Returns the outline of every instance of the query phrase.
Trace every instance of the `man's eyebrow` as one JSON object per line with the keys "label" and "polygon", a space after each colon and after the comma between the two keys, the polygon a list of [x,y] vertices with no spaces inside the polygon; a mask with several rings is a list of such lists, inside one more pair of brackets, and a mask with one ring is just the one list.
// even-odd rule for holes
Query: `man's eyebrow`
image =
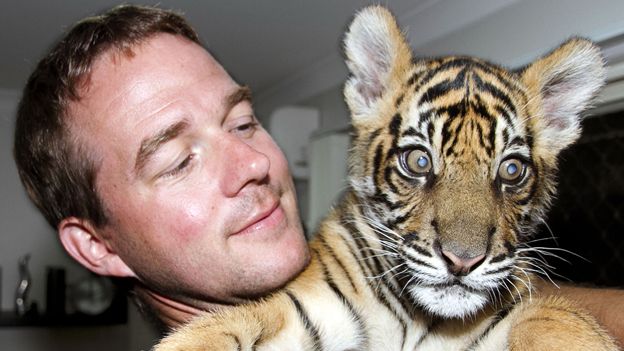
{"label": "man's eyebrow", "polygon": [[235,91],[226,97],[226,106],[227,110],[231,109],[239,103],[243,101],[247,101],[252,102],[252,96],[251,89],[247,86],[241,86]]}
{"label": "man's eyebrow", "polygon": [[185,121],[179,121],[171,125],[144,139],[143,140],[137,153],[135,165],[135,172],[138,173],[145,165],[149,159],[158,149],[162,145],[178,136],[188,127],[188,123]]}
{"label": "man's eyebrow", "polygon": [[[145,165],[149,159],[158,149],[161,145],[173,139],[179,135],[188,127],[188,123],[185,121],[180,121],[161,130],[155,134],[146,138],[142,141],[136,157],[135,166],[135,172],[138,173]],[[241,86],[226,97],[225,102],[227,110],[231,109],[239,103],[243,101],[247,101],[251,102],[252,98],[251,89],[247,86]]]}

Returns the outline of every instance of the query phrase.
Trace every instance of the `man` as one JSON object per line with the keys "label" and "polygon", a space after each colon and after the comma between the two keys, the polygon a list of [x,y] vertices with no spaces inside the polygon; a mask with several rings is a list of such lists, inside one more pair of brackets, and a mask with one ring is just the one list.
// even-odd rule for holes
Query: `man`
{"label": "man", "polygon": [[283,154],[253,115],[248,88],[238,85],[198,42],[196,35],[180,16],[152,8],[120,7],[100,17],[88,19],[78,24],[38,66],[29,81],[19,108],[15,138],[15,157],[21,177],[29,194],[53,227],[57,228],[64,247],[81,264],[97,274],[136,279],[136,294],[155,309],[166,325],[175,325],[202,310],[211,310],[214,303],[234,304],[281,287],[304,268],[309,258],[297,211],[294,187]]}
{"label": "man", "polygon": [[[97,274],[133,279],[135,293],[166,326],[175,326],[200,312],[262,296],[286,284],[306,266],[309,255],[297,212],[294,189],[284,156],[254,116],[248,88],[237,84],[208,52],[200,46],[196,34],[181,17],[160,9],[124,6],[78,23],[40,63],[28,81],[18,112],[15,136],[15,157],[20,175],[29,195],[58,233],[65,248],[78,262]],[[608,300],[589,299],[604,307]],[[616,318],[606,317],[607,324]]]}

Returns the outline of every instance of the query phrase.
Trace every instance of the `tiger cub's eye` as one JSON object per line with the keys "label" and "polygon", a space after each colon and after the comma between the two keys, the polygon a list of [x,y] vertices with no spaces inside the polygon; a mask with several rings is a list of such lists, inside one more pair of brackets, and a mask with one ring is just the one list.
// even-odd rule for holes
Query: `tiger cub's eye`
{"label": "tiger cub's eye", "polygon": [[428,153],[422,150],[416,149],[407,151],[404,155],[404,163],[408,171],[413,174],[417,176],[421,176],[429,172],[432,167],[432,163]]}
{"label": "tiger cub's eye", "polygon": [[525,167],[524,163],[518,159],[512,158],[504,161],[500,164],[498,172],[499,177],[505,182],[510,183],[516,183],[520,181],[524,173]]}

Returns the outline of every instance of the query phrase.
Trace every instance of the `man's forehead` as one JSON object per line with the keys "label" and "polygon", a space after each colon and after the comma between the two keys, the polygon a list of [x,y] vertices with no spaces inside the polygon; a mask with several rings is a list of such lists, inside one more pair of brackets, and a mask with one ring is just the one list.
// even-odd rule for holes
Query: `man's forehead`
{"label": "man's forehead", "polygon": [[[226,83],[235,84],[219,63],[205,50],[200,46],[185,38],[168,34],[157,34],[134,47],[131,54],[121,53],[115,49],[110,49],[95,60],[92,66],[91,74],[85,81],[80,92],[80,100],[70,103],[69,109],[75,108],[73,112],[91,110],[85,115],[90,118],[95,117],[101,113],[110,114],[111,110],[121,109],[127,112],[156,95],[167,92],[167,87],[181,87],[200,79],[213,78]],[[218,90],[219,86],[215,84],[214,91]]]}
{"label": "man's forehead", "polygon": [[102,55],[94,64],[88,83],[88,88],[81,92],[81,99],[70,103],[67,109],[71,131],[86,143],[87,147],[108,150],[99,152],[109,155],[118,154],[119,159],[129,160],[129,155],[134,154],[142,138],[168,123],[174,117],[169,111],[164,119],[151,117],[166,109],[174,110],[191,100],[195,103],[199,101],[204,104],[204,108],[225,109],[228,103],[227,97],[240,88],[213,57],[200,46],[184,38],[167,34],[159,34],[134,48],[133,55],[120,55],[109,52]]}

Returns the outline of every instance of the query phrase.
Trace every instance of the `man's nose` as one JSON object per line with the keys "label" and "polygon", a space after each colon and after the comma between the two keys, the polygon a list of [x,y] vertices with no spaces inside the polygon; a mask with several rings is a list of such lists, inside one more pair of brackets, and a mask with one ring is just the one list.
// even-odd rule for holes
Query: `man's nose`
{"label": "man's nose", "polygon": [[243,142],[237,141],[223,147],[223,161],[220,165],[224,168],[221,174],[221,186],[223,191],[226,196],[235,196],[243,189],[247,186],[253,184],[261,184],[268,181],[270,165],[270,161],[269,157],[252,146]]}

